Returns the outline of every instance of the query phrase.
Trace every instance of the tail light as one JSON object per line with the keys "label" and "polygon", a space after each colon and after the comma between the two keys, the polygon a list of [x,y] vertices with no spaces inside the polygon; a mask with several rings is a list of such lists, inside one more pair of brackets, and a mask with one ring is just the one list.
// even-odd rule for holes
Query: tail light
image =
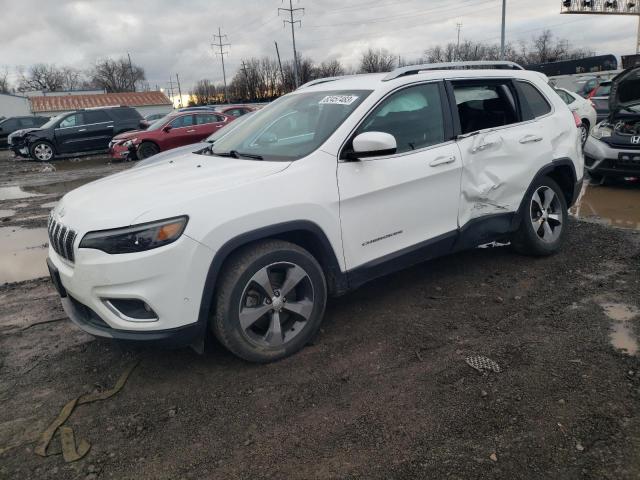
{"label": "tail light", "polygon": [[578,127],[578,128],[582,125],[582,121],[580,117],[576,112],[572,112],[573,114],[574,119],[576,127]]}
{"label": "tail light", "polygon": [[595,97],[596,92],[598,89],[598,87],[597,87],[590,91],[586,98],[589,99],[591,99],[594,95]]}

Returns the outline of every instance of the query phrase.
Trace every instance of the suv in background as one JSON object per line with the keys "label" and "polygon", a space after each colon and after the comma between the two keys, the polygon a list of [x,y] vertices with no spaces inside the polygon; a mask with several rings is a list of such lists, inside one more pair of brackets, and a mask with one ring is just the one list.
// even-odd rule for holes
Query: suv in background
{"label": "suv in background", "polygon": [[199,142],[235,119],[236,118],[211,111],[188,111],[168,115],[158,120],[145,130],[134,131],[128,132],[115,136],[109,144],[109,150],[112,157],[117,159],[136,160],[146,159],[163,151],[190,144]]}
{"label": "suv in background", "polygon": [[5,148],[9,146],[8,137],[16,131],[39,127],[47,122],[49,118],[38,116],[19,116],[15,117],[11,117],[0,120],[0,148]]}
{"label": "suv in background", "polygon": [[567,210],[581,191],[583,163],[579,123],[542,74],[525,70],[511,62],[465,62],[404,67],[388,73],[315,80],[278,99],[217,140],[211,149],[183,150],[152,165],[132,169],[83,186],[66,194],[52,211],[49,222],[49,270],[70,319],[90,334],[109,338],[188,343],[201,350],[206,330],[210,329],[225,347],[247,361],[268,362],[289,356],[309,343],[321,326],[328,295],[340,295],[368,281],[425,260],[495,241],[510,241],[516,251],[529,255],[550,255],[559,251],[570,225]]}
{"label": "suv in background", "polygon": [[12,135],[11,149],[18,155],[25,157],[30,157],[38,161],[49,161],[59,155],[83,153],[106,150],[111,139],[116,135],[123,132],[139,128],[139,124],[142,117],[134,108],[125,106],[85,109],[59,115],[51,119],[38,129],[28,130],[22,135]]}

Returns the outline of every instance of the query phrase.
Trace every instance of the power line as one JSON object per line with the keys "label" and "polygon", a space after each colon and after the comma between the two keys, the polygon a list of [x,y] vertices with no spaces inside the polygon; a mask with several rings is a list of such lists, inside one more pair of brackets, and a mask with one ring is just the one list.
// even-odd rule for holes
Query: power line
{"label": "power line", "polygon": [[295,36],[295,29],[294,27],[297,22],[301,26],[301,20],[294,20],[294,13],[301,11],[304,15],[304,8],[298,8],[294,9],[292,5],[292,0],[289,0],[290,7],[288,9],[284,8],[278,8],[278,16],[281,12],[279,11],[288,12],[290,19],[282,21],[285,26],[288,22],[291,26],[292,41],[293,47],[294,65],[294,69],[295,87],[297,88],[299,84],[298,60],[296,47]]}
{"label": "power line", "polygon": [[[218,30],[218,35],[213,34],[214,42],[211,47],[215,46],[219,47],[220,52],[213,52],[217,55],[220,55],[222,64],[223,77],[224,85],[224,101],[228,103],[226,75],[224,60],[224,55],[228,55],[228,52],[223,51],[225,46],[230,46],[230,43],[223,43],[223,39],[227,39],[227,35],[223,35],[222,36],[220,26]],[[215,43],[216,39],[218,43]]]}

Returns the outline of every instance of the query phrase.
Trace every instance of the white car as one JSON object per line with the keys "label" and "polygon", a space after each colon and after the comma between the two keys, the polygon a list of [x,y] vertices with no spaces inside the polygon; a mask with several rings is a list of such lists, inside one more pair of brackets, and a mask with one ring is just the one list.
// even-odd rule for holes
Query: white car
{"label": "white car", "polygon": [[582,122],[581,129],[582,144],[586,143],[590,132],[597,122],[597,114],[595,109],[590,101],[582,97],[578,94],[562,88],[555,88],[556,92],[569,107],[571,111],[576,113]]}
{"label": "white car", "polygon": [[52,212],[49,224],[50,245],[48,263],[67,315],[81,328],[97,336],[135,340],[155,340],[201,347],[207,328],[232,352],[248,361],[267,362],[288,356],[306,345],[321,326],[328,295],[339,295],[372,279],[425,260],[498,240],[510,240],[517,251],[535,256],[557,253],[568,229],[567,210],[581,189],[583,164],[580,136],[574,116],[541,75],[508,62],[406,66],[390,73],[348,76],[313,81],[271,103],[207,149],[165,157],[162,162],[106,177],[67,193]]}

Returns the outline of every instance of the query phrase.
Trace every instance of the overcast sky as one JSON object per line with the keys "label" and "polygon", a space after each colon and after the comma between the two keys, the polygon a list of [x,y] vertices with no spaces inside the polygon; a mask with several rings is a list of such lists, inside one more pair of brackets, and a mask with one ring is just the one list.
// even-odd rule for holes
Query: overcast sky
{"label": "overcast sky", "polygon": [[[179,72],[184,94],[198,78],[222,81],[220,62],[212,53],[212,35],[220,27],[231,45],[226,59],[228,78],[237,70],[242,58],[267,55],[275,56],[274,40],[278,42],[283,60],[292,57],[290,28],[284,28],[276,9],[286,6],[279,0],[19,0],[0,0],[0,66],[8,66],[14,77],[17,67],[42,62],[86,68],[101,57],[131,54],[133,61],[144,67],[151,87],[166,87],[170,76]],[[417,57],[430,46],[456,40],[456,22],[462,22],[462,39],[491,42],[500,42],[501,0],[294,0],[294,8],[304,8],[301,28],[296,27],[296,38],[299,52],[318,61],[336,58],[348,65],[357,65],[359,54],[368,47],[382,47],[410,59]],[[525,41],[548,27],[558,36],[569,39],[573,45],[589,47],[600,53],[626,54],[634,53],[638,18],[588,15],[559,15],[561,0],[507,0],[507,42]]]}

